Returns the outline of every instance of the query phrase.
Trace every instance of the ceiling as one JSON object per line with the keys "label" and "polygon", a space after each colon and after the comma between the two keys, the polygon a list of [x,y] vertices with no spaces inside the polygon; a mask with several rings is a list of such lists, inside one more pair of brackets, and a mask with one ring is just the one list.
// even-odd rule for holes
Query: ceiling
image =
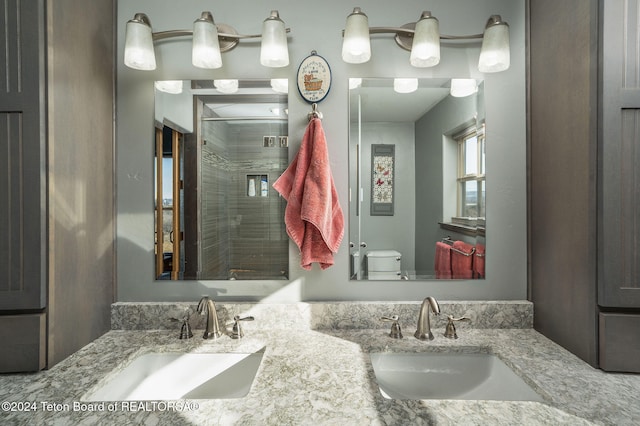
{"label": "ceiling", "polygon": [[226,94],[219,91],[214,87],[213,80],[192,81],[192,93],[204,102],[214,117],[235,119],[240,118],[287,118],[288,95],[278,92],[271,87],[270,80],[240,80],[238,90],[233,93]]}
{"label": "ceiling", "polygon": [[419,85],[417,91],[410,93],[396,93],[393,88],[393,79],[364,79],[359,87],[350,90],[350,109],[353,119],[357,119],[353,115],[357,114],[359,100],[362,111],[361,117],[366,117],[365,121],[376,122],[414,122],[450,94],[450,79],[419,79]]}

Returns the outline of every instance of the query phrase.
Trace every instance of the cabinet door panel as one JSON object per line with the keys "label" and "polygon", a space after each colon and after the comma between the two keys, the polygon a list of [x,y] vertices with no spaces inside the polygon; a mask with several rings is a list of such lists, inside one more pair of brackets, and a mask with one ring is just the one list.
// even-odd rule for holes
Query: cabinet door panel
{"label": "cabinet door panel", "polygon": [[640,34],[639,25],[640,0],[608,0],[603,2],[602,73],[602,118],[600,140],[601,157],[600,178],[601,189],[599,235],[600,245],[600,259],[598,304],[607,307],[640,307],[640,68]]}
{"label": "cabinet door panel", "polygon": [[640,373],[640,332],[640,315],[611,313],[601,313],[599,318],[600,324],[600,359],[599,363],[601,368],[606,371],[627,372]]}
{"label": "cabinet door panel", "polygon": [[5,373],[39,371],[45,368],[46,356],[46,317],[44,313],[38,314],[4,315],[0,317],[0,341],[4,342],[0,353],[0,373]]}
{"label": "cabinet door panel", "polygon": [[44,94],[44,9],[42,0],[6,0],[0,10],[0,65],[0,162],[0,310],[42,309],[45,305],[46,253],[46,212]]}

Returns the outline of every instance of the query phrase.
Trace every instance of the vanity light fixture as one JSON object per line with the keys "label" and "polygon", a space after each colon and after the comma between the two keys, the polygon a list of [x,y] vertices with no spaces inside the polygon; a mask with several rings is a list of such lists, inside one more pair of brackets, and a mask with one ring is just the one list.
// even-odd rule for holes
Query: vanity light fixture
{"label": "vanity light fixture", "polygon": [[280,19],[278,11],[274,10],[267,19],[263,21],[262,31],[261,48],[260,61],[263,66],[274,68],[289,66],[289,61],[286,31],[284,22]]}
{"label": "vanity light fixture", "polygon": [[263,23],[262,34],[245,35],[239,34],[232,26],[222,23],[216,24],[210,12],[202,12],[201,17],[195,21],[192,30],[171,30],[159,32],[153,32],[150,20],[145,13],[136,13],[133,19],[127,22],[125,36],[124,62],[127,67],[140,70],[154,70],[156,66],[154,47],[154,42],[169,38],[189,36],[193,37],[192,48],[192,62],[195,67],[209,69],[221,68],[222,64],[221,54],[234,48],[241,39],[252,38],[262,38],[260,58],[261,64],[267,67],[284,67],[289,65],[287,34],[291,30],[285,27],[284,22],[280,19],[278,11],[274,9]]}
{"label": "vanity light fixture", "polygon": [[343,33],[344,37],[342,49],[342,57],[345,62],[356,64],[368,62],[371,56],[370,35],[367,15],[363,13],[359,7],[355,7],[352,14],[347,17],[347,21],[345,29]]}
{"label": "vanity light fixture", "polygon": [[493,15],[488,19],[483,34],[453,36],[439,34],[439,21],[428,11],[423,12],[418,22],[406,24],[400,27],[368,27],[368,16],[357,6],[347,18],[343,36],[342,57],[345,62],[355,64],[367,62],[371,57],[370,34],[381,34],[386,33],[395,34],[395,41],[402,48],[411,52],[410,63],[416,67],[431,67],[437,65],[440,61],[440,40],[482,40],[482,44],[478,67],[481,72],[488,73],[499,72],[508,69],[510,65],[509,26],[499,15]]}
{"label": "vanity light fixture", "polygon": [[415,25],[415,31],[413,39],[410,57],[410,62],[412,66],[422,68],[436,66],[440,61],[440,43],[439,22],[437,18],[433,17],[429,11],[422,12],[420,20]]}
{"label": "vanity light fixture", "polygon": [[236,79],[217,79],[213,82],[215,88],[220,92],[225,94],[229,94],[236,93],[239,89],[239,81]]}
{"label": "vanity light fixture", "polygon": [[183,89],[183,80],[164,80],[162,81],[156,81],[154,84],[155,88],[160,91],[171,94],[178,94],[182,93]]}
{"label": "vanity light fixture", "polygon": [[455,79],[451,79],[451,85],[450,92],[451,96],[456,97],[464,97],[469,96],[477,92],[478,89],[476,79]]}
{"label": "vanity light fixture", "polygon": [[218,32],[217,28],[214,22],[211,12],[203,12],[200,18],[195,21],[193,27],[192,56],[192,64],[196,67],[206,69],[216,69],[222,67],[222,60]]}
{"label": "vanity light fixture", "polygon": [[153,47],[153,36],[150,22],[146,14],[141,13],[137,13],[132,20],[129,20],[126,25],[125,36],[125,42],[124,61],[125,65],[133,69],[146,70],[153,70],[157,67]]}
{"label": "vanity light fixture", "polygon": [[284,78],[275,78],[270,80],[270,83],[273,90],[278,93],[288,94],[288,79]]}
{"label": "vanity light fixture", "polygon": [[509,28],[508,24],[502,21],[500,15],[492,15],[489,19],[485,28],[479,62],[479,71],[484,73],[499,72],[508,69],[510,65],[509,36]]}
{"label": "vanity light fixture", "polygon": [[412,93],[418,89],[418,78],[394,78],[394,91],[398,93]]}

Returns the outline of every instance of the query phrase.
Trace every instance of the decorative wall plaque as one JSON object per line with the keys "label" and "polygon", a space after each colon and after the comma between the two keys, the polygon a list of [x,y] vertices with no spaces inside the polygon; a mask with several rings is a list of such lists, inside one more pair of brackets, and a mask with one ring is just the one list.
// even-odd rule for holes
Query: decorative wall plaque
{"label": "decorative wall plaque", "polygon": [[298,70],[297,81],[298,90],[303,98],[310,103],[317,103],[322,101],[328,94],[331,86],[331,72],[330,67],[326,60],[315,52],[317,51],[312,51],[311,55],[305,58],[301,63]]}

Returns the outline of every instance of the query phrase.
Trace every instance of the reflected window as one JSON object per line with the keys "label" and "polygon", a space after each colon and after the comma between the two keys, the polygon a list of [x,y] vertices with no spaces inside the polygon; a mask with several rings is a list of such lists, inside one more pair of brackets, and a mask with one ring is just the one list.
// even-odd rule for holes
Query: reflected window
{"label": "reflected window", "polygon": [[485,218],[485,146],[484,127],[479,129],[473,126],[456,135],[454,138],[458,145],[458,170],[457,177],[458,201],[457,216],[461,218],[472,219]]}

